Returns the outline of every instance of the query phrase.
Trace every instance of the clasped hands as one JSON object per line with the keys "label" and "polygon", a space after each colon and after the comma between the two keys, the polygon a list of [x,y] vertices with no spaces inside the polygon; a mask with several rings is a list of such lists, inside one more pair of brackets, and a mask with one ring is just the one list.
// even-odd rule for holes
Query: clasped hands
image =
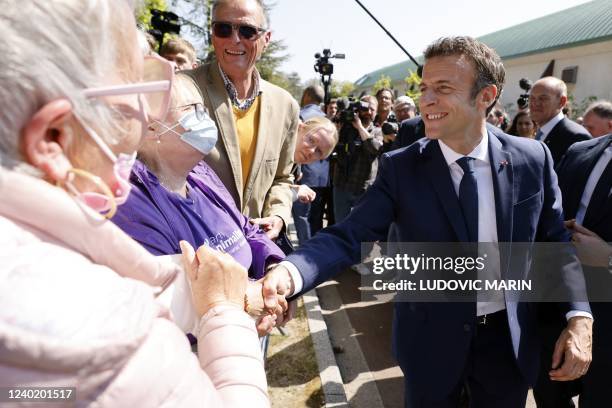
{"label": "clasped hands", "polygon": [[286,298],[292,291],[292,287],[283,287],[287,282],[276,284],[280,275],[277,269],[285,269],[277,266],[262,279],[258,281],[249,281],[246,269],[227,254],[202,246],[195,250],[187,241],[180,241],[184,268],[191,284],[192,297],[195,309],[199,319],[211,309],[217,306],[229,305],[243,309],[256,319],[257,332],[261,336],[268,334],[277,325],[283,325],[292,318],[295,307],[295,302],[287,302]]}

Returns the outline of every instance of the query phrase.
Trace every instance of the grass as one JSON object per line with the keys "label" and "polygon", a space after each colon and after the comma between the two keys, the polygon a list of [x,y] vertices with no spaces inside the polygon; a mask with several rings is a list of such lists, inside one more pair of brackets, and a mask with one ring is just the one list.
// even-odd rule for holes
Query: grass
{"label": "grass", "polygon": [[312,408],[324,406],[324,397],[319,376],[319,372],[312,341],[309,330],[305,311],[302,300],[300,298],[295,317],[286,326],[287,336],[283,336],[278,330],[274,330],[271,336],[266,365],[270,398],[273,408],[300,407],[307,407]]}

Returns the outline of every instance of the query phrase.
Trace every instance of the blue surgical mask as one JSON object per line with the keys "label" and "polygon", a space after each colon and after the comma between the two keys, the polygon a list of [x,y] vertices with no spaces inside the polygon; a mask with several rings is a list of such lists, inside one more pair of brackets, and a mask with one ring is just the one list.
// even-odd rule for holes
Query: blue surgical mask
{"label": "blue surgical mask", "polygon": [[180,139],[205,155],[209,154],[216,144],[218,137],[218,132],[215,124],[209,116],[205,115],[203,119],[199,120],[194,111],[192,111],[187,113],[178,120],[179,124],[186,130],[180,137]]}

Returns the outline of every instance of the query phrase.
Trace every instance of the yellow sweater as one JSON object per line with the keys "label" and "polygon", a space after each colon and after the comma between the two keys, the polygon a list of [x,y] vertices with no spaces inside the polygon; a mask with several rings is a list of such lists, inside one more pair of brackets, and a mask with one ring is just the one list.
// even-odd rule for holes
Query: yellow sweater
{"label": "yellow sweater", "polygon": [[243,111],[233,107],[234,118],[238,137],[242,170],[243,191],[246,185],[248,176],[251,169],[257,143],[259,125],[260,109],[260,97],[258,96],[248,110]]}

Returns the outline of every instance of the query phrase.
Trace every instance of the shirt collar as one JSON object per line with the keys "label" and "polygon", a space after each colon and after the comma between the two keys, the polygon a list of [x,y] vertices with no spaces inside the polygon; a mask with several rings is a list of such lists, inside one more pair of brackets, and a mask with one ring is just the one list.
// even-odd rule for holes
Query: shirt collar
{"label": "shirt collar", "polygon": [[547,123],[540,127],[540,130],[544,136],[548,135],[548,133],[564,118],[564,114],[561,110],[557,115],[550,119]]}
{"label": "shirt collar", "polygon": [[[486,163],[489,163],[488,148],[488,131],[485,131],[484,135],[479,143],[467,156],[468,156]],[[465,156],[461,154],[456,152],[447,145],[441,140],[438,140],[442,153],[446,161],[449,166],[460,158]]]}
{"label": "shirt collar", "polygon": [[218,67],[225,86],[233,106],[241,110],[247,110],[251,107],[255,100],[262,92],[260,89],[260,76],[257,69],[253,69],[252,77],[254,82],[253,90],[251,94],[246,99],[242,101],[238,99],[238,95],[235,87],[231,80],[225,73],[218,63]]}

